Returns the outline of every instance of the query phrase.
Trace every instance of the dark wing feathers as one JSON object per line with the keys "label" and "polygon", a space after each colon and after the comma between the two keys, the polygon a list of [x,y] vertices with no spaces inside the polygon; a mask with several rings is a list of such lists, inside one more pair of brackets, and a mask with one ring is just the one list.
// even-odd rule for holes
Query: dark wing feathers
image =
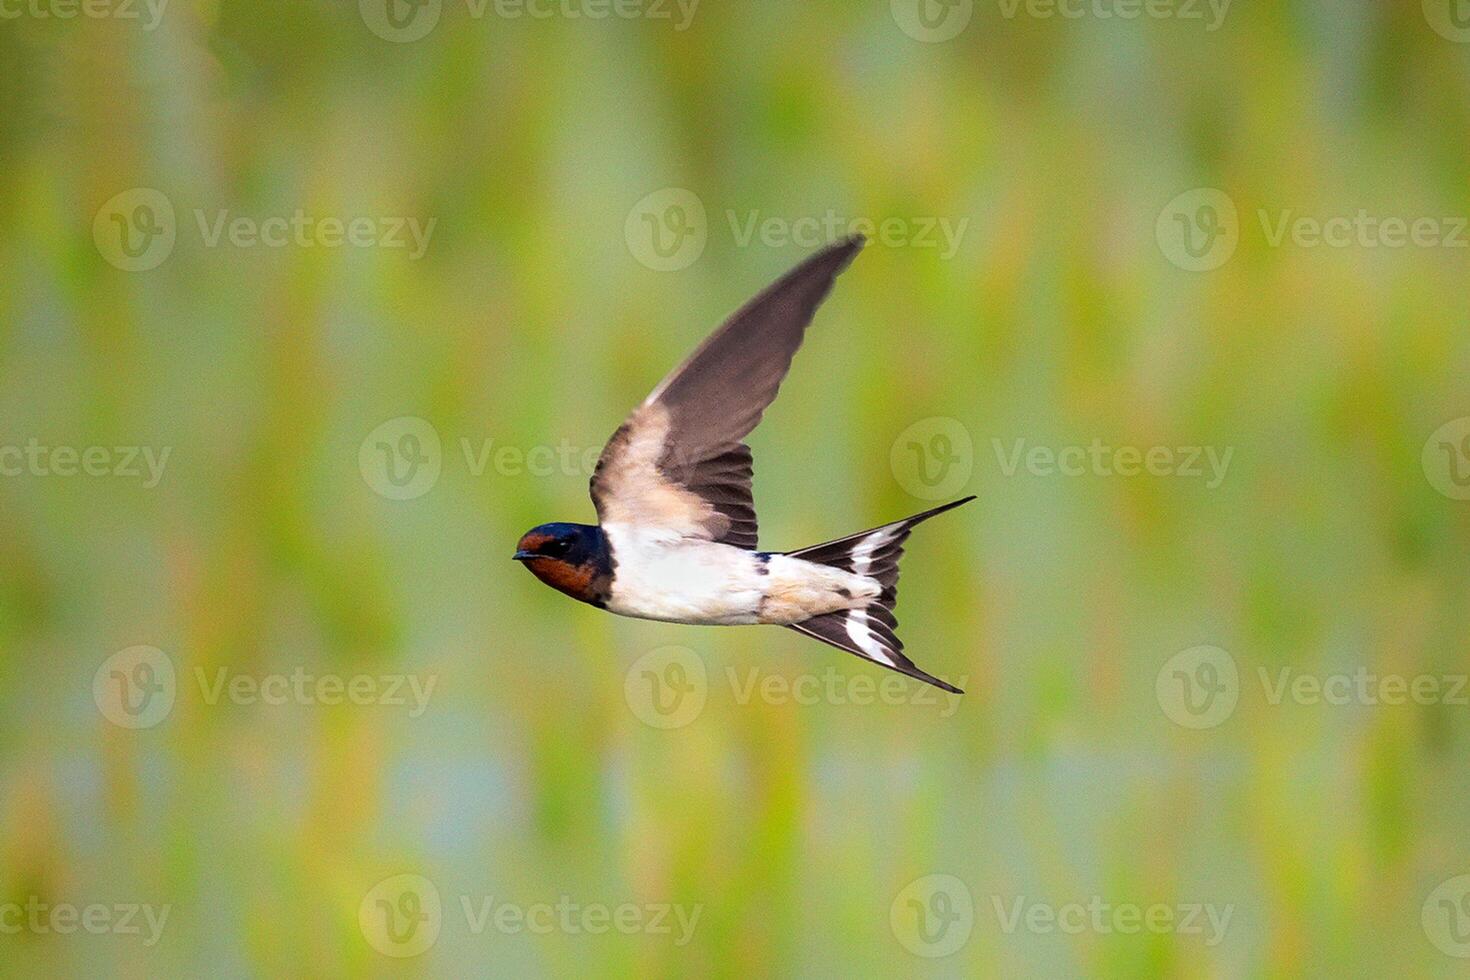
{"label": "dark wing feathers", "polygon": [[951,693],[964,694],[962,690],[922,670],[903,654],[903,646],[889,626],[869,623],[869,628],[885,649],[881,660],[862,650],[850,637],[847,626],[850,611],[839,611],[823,615],[786,627],[869,661],[922,681]]}
{"label": "dark wing feathers", "polygon": [[662,483],[685,490],[696,499],[683,498],[688,520],[674,519],[675,526],[697,529],[697,535],[752,550],[757,546],[757,523],[751,490],[752,468],[750,451],[742,440],[756,426],[777,393],[817,307],[829,293],[835,279],[862,247],[865,241],[859,235],[836,244],[807,259],[738,310],[655,388],[604,449],[590,489],[600,515],[648,513],[633,502],[612,499],[648,482],[624,478],[623,468],[645,464],[631,459],[626,447],[637,442],[640,427],[667,425],[662,445],[652,462]]}

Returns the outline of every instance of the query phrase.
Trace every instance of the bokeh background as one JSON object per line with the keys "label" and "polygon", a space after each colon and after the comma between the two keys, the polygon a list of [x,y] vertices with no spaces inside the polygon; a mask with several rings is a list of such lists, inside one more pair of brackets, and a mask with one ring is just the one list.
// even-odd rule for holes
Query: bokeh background
{"label": "bokeh background", "polygon": [[[1457,0],[1199,4],[1051,6],[996,0],[643,4],[172,0],[163,7],[26,0],[0,23],[0,926],[29,905],[170,908],[162,934],[0,931],[4,976],[1243,976],[1462,975],[1470,948],[1466,640],[1470,619],[1470,335],[1467,314],[1470,35]],[[898,611],[911,655],[969,691],[956,703],[784,630],[704,630],[617,619],[548,591],[508,559],[519,533],[542,520],[593,520],[584,465],[633,404],[728,311],[851,222],[891,223],[840,280],[754,444],[763,547],[791,549],[918,511],[942,494],[980,497],[913,536]],[[1126,475],[1089,463],[1075,476],[1011,456],[1091,446],[1213,449],[1227,470]],[[426,704],[263,702],[242,685],[293,675],[433,686]],[[1385,704],[1373,679],[1333,702],[1273,686],[1363,674],[1438,685],[1424,703]],[[1367,233],[1323,244],[1299,223],[1362,214],[1427,226],[1407,245]],[[628,933],[579,915],[512,928],[541,903],[641,916]],[[1177,916],[1158,931],[1069,914],[1097,904]],[[270,245],[251,235],[299,213],[315,229]],[[368,218],[355,245],[330,227]]]}

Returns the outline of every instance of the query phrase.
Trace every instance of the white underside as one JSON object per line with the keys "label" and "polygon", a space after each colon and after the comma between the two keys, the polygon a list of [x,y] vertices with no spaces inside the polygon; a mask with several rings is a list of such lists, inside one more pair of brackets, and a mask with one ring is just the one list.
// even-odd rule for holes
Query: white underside
{"label": "white underside", "polygon": [[722,544],[675,536],[659,530],[611,523],[602,526],[612,548],[615,568],[607,610],[626,616],[672,622],[709,625],[791,624],[836,610],[863,608],[882,590],[876,579],[783,555],[772,555],[764,561],[751,551]]}

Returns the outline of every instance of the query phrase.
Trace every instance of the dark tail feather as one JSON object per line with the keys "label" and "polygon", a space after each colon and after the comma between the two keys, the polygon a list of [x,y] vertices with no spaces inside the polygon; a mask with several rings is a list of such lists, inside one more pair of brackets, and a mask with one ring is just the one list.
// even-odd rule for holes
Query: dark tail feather
{"label": "dark tail feather", "polygon": [[838,648],[953,693],[964,693],[957,688],[921,670],[903,654],[903,645],[896,635],[897,622],[893,611],[896,601],[899,565],[904,543],[914,527],[925,520],[975,499],[970,496],[932,509],[903,520],[789,553],[791,557],[840,568],[846,571],[875,578],[883,585],[881,594],[865,608],[828,613],[787,627]]}

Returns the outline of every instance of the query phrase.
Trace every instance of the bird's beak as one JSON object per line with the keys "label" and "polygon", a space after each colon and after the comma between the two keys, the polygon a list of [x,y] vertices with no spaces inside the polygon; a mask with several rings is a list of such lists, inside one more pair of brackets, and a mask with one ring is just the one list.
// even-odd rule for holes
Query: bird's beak
{"label": "bird's beak", "polygon": [[513,556],[513,560],[520,561],[525,561],[539,556],[533,552],[522,549],[521,550],[517,550]]}

